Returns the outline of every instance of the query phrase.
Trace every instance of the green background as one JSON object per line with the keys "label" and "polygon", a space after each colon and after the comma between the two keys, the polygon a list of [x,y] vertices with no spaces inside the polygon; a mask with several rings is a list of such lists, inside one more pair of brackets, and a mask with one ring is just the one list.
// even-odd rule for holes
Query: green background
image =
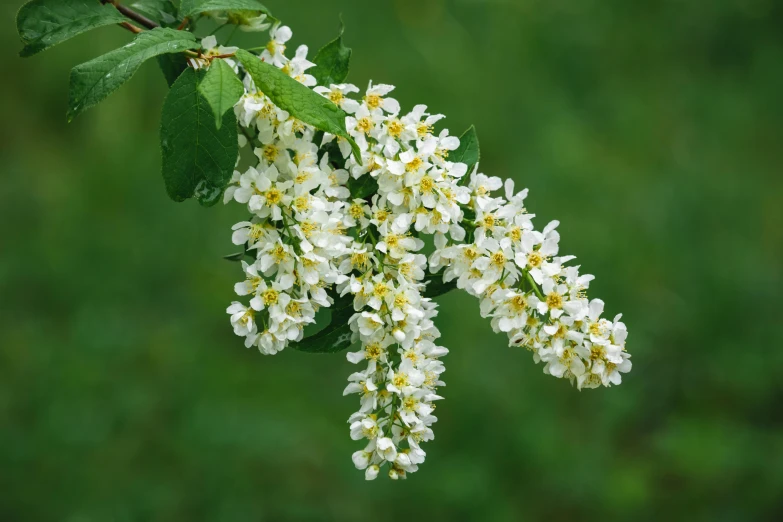
{"label": "green background", "polygon": [[[21,60],[12,20],[19,0],[2,2],[2,114],[0,133],[0,521],[9,522],[368,520],[726,521],[783,520],[783,324],[781,317],[783,238],[783,4],[770,0],[610,0],[266,1],[267,5],[294,30],[293,44],[307,43],[313,52],[335,35],[342,11],[354,57],[350,80],[394,83],[404,109],[421,102],[449,116],[445,123],[456,134],[475,123],[481,140],[484,171],[530,187],[529,206],[540,225],[559,218],[563,252],[577,254],[585,272],[597,274],[590,295],[605,299],[609,317],[623,311],[635,368],[620,387],[579,392],[565,382],[544,375],[526,351],[508,348],[479,315],[476,301],[456,292],[440,299],[447,386],[425,465],[405,482],[365,482],[349,458],[360,445],[350,440],[346,420],[358,403],[340,395],[353,366],[342,357],[288,352],[265,358],[234,337],[224,312],[241,271],[220,257],[233,251],[230,226],[244,215],[239,205],[209,209],[168,201],[159,171],[158,126],[165,84],[153,62],[107,101],[67,126],[65,119],[69,68],[128,40],[128,34],[114,26],[100,29],[31,59]],[[264,45],[259,36],[243,35],[240,44]]]}

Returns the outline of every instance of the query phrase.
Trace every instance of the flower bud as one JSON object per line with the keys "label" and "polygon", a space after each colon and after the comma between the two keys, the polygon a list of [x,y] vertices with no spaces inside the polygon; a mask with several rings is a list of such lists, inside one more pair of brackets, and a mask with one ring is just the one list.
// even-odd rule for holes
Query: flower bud
{"label": "flower bud", "polygon": [[365,479],[369,481],[374,480],[378,476],[380,469],[378,465],[372,465],[367,468],[365,472]]}

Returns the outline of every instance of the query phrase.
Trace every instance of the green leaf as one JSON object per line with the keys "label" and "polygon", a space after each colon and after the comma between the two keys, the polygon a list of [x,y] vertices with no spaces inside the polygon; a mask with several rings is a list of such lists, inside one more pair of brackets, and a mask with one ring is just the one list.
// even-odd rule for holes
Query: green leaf
{"label": "green leaf", "polygon": [[443,272],[435,274],[426,274],[424,281],[427,285],[423,294],[424,297],[433,298],[443,295],[457,288],[456,279],[447,283],[443,281]]}
{"label": "green leaf", "polygon": [[328,43],[318,51],[313,60],[316,66],[309,71],[316,79],[319,85],[330,87],[331,84],[340,84],[344,82],[348,75],[352,50],[343,45],[342,37],[344,32],[344,25],[341,21],[339,34],[337,38]]}
{"label": "green leaf", "polygon": [[243,251],[228,255],[224,256],[223,259],[234,262],[239,262],[246,258],[249,260],[255,261],[256,259],[255,251],[247,251],[247,244],[243,244]]}
{"label": "green leaf", "polygon": [[[329,162],[334,169],[344,169],[346,161],[336,140],[332,140],[319,149],[327,156]],[[313,143],[319,144],[322,140],[315,135]],[[321,134],[321,138],[323,137],[323,131],[317,131]]]}
{"label": "green leaf", "polygon": [[329,100],[293,79],[276,67],[264,62],[249,52],[241,49],[237,51],[236,56],[253,79],[257,87],[279,107],[288,112],[296,118],[316,128],[343,138],[348,141],[353,149],[355,160],[361,164],[361,152],[355,142],[347,132],[345,123],[346,113]]}
{"label": "green leaf", "polygon": [[349,295],[344,297],[337,297],[331,309],[331,316],[330,323],[323,329],[299,342],[289,345],[294,349],[308,353],[336,353],[348,348],[353,344],[351,340],[352,332],[348,322],[355,312],[353,306],[353,297]]}
{"label": "green leaf", "polygon": [[191,17],[195,15],[207,12],[222,11],[235,11],[239,10],[254,11],[258,11],[271,16],[271,12],[261,3],[255,0],[182,0],[180,12],[183,17]]}
{"label": "green leaf", "polygon": [[20,52],[20,56],[28,57],[94,28],[120,23],[128,21],[117,9],[110,5],[104,5],[95,0],[33,0],[22,7],[19,11],[17,17],[17,29],[20,37],[25,45],[24,49]]}
{"label": "green leaf", "polygon": [[172,87],[165,100],[162,114],[161,139],[163,162],[163,175],[169,197],[178,202],[196,196],[204,205],[216,201],[216,195],[222,191],[230,180],[238,155],[237,128],[235,114],[231,110],[224,115],[221,129],[217,129],[210,106],[199,92],[198,85],[206,73],[201,70],[197,71],[189,68],[179,78]]}
{"label": "green leaf", "polygon": [[129,80],[146,60],[162,54],[180,52],[197,46],[194,34],[186,32],[163,28],[158,28],[138,34],[129,44],[76,67],[71,71],[68,119],[70,121],[83,111],[97,104],[114,92],[124,83]]}
{"label": "green leaf", "polygon": [[206,75],[199,85],[199,91],[209,104],[215,117],[217,128],[220,129],[222,119],[225,113],[233,108],[244,93],[244,87],[234,71],[223,59],[213,60]]}
{"label": "green leaf", "polygon": [[351,194],[351,199],[364,199],[376,193],[377,193],[379,187],[377,180],[368,173],[356,178],[350,177],[347,186]]}
{"label": "green leaf", "polygon": [[177,24],[177,9],[172,0],[134,0],[127,4],[129,8],[137,12],[146,16],[156,22],[165,26]]}
{"label": "green leaf", "polygon": [[449,154],[448,159],[449,161],[465,163],[468,167],[467,174],[463,179],[468,178],[473,169],[480,159],[480,153],[478,137],[474,126],[471,126],[460,138],[460,146]]}
{"label": "green leaf", "polygon": [[166,80],[169,87],[173,85],[179,77],[188,67],[188,62],[186,57],[182,54],[176,53],[178,54],[165,54],[157,56],[157,62]]}
{"label": "green leaf", "polygon": [[[204,207],[211,207],[217,204],[222,198],[225,188],[225,184],[221,186],[217,186],[206,180],[202,180],[197,186],[194,193],[194,196],[200,205]],[[234,119],[232,124],[236,125],[236,120]]]}

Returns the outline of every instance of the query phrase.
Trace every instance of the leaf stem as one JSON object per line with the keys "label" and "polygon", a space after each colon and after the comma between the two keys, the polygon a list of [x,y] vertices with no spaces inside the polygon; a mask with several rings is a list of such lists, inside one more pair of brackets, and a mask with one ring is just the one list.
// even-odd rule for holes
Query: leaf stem
{"label": "leaf stem", "polygon": [[225,43],[227,45],[229,44],[237,32],[238,28],[239,30],[239,25],[235,25],[233,30],[232,31],[229,35]]}
{"label": "leaf stem", "polygon": [[217,26],[209,33],[208,37],[209,36],[213,36],[217,34],[220,30],[228,25],[229,24],[222,24]]}

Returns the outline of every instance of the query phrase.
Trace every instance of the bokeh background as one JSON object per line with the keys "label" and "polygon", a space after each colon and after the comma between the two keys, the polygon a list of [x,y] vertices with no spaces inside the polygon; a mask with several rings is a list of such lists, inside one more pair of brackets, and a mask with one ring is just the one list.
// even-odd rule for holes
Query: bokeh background
{"label": "bokeh background", "polygon": [[[129,39],[125,32],[109,26],[30,59],[21,60],[12,20],[20,0],[3,1],[0,45],[3,67],[0,133],[0,521],[11,522],[462,520],[501,521],[783,521],[783,284],[783,4],[770,0],[524,0],[266,1],[267,5],[294,29],[294,42],[316,49],[335,35],[341,12],[354,53],[352,82],[393,82],[404,108],[426,102],[457,135],[474,123],[480,135],[484,170],[531,188],[529,206],[540,223],[560,219],[563,251],[577,254],[585,271],[598,275],[590,294],[604,298],[610,316],[623,311],[635,368],[620,387],[580,392],[544,374],[525,351],[509,348],[478,315],[477,302],[456,292],[441,298],[443,342],[450,350],[435,442],[427,444],[428,462],[405,482],[365,482],[349,460],[355,448],[345,422],[357,401],[340,395],[352,366],[342,357],[286,352],[271,358],[243,348],[223,314],[240,268],[220,258],[233,251],[229,227],[243,215],[239,206],[208,208],[168,201],[159,172],[158,115],[166,87],[154,63],[147,64],[129,85],[69,126],[65,122],[68,69]],[[239,43],[264,45],[260,36],[244,35]]]}

